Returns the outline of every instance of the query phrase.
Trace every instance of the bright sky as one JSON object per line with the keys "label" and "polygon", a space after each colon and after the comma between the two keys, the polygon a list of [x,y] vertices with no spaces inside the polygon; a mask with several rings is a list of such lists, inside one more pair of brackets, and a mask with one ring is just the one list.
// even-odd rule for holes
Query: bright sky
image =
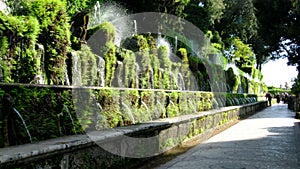
{"label": "bright sky", "polygon": [[285,82],[288,82],[289,87],[291,87],[293,83],[293,79],[297,77],[298,73],[295,66],[288,66],[287,63],[288,59],[286,58],[284,59],[278,59],[274,61],[270,61],[263,65],[262,66],[262,71],[264,78],[263,78],[266,85],[270,86],[279,87],[282,85],[282,87],[285,87]]}

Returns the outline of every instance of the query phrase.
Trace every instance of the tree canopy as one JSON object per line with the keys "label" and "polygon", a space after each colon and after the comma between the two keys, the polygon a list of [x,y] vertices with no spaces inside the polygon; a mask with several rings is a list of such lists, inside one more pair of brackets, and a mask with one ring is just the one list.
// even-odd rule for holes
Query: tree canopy
{"label": "tree canopy", "polygon": [[[299,73],[300,67],[299,49],[300,39],[300,4],[299,0],[155,0],[151,1],[145,0],[134,1],[130,0],[99,0],[100,3],[106,1],[115,2],[124,6],[130,13],[149,12],[159,12],[171,14],[187,20],[191,22],[206,34],[210,34],[211,41],[214,46],[226,56],[231,52],[229,59],[233,59],[236,64],[240,67],[244,65],[256,67],[257,69],[261,70],[263,64],[272,59],[287,57],[289,61],[287,64],[297,66]],[[67,8],[67,14],[72,18],[76,13],[93,7],[98,0],[63,0]],[[24,9],[26,1],[20,0],[9,1],[3,0],[10,6],[12,13],[24,14],[29,9]],[[231,49],[235,49],[234,53]]]}

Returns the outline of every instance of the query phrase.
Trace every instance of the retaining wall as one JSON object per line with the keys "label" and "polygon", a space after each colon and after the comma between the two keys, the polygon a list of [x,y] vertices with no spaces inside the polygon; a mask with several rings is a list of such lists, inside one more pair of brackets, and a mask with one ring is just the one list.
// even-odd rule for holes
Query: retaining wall
{"label": "retaining wall", "polygon": [[154,156],[160,155],[164,152],[175,147],[184,142],[197,139],[208,139],[214,131],[228,123],[233,122],[239,119],[253,114],[267,106],[267,101],[258,102],[239,106],[224,107],[216,110],[212,110],[190,115],[186,115],[174,118],[170,118],[153,121],[136,125],[121,127],[109,130],[96,131],[92,131],[84,135],[77,135],[48,140],[40,142],[9,147],[0,149],[0,168],[20,168],[24,169],[41,168],[108,168],[129,168],[137,164],[150,159]]}

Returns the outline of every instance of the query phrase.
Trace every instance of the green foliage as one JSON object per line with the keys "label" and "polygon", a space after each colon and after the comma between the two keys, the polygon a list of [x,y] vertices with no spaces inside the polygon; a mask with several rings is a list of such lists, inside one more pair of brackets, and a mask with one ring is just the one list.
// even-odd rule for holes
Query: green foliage
{"label": "green foliage", "polygon": [[160,46],[158,49],[158,58],[159,58],[161,62],[160,61],[160,66],[163,70],[164,71],[160,73],[163,73],[163,89],[169,89],[171,88],[170,79],[170,72],[172,67],[172,63],[169,57],[169,51],[167,47],[165,46]]}
{"label": "green foliage", "polygon": [[67,11],[69,16],[72,16],[78,12],[83,10],[84,9],[88,7],[88,3],[93,0],[66,0],[67,4],[66,7],[67,5]]}
{"label": "green foliage", "polygon": [[40,23],[41,31],[39,35],[38,42],[44,46],[45,50],[45,66],[46,80],[48,84],[63,84],[64,82],[65,61],[67,57],[67,54],[70,43],[69,41],[70,37],[70,31],[69,18],[66,12],[66,5],[65,1],[55,0],[50,0],[46,1],[42,0],[36,0],[32,1],[25,1],[28,8],[30,15],[36,17]]}
{"label": "green foliage", "polygon": [[236,37],[232,37],[234,38],[230,39],[232,45],[231,46],[229,50],[229,53],[225,56],[229,59],[228,60],[235,63],[237,67],[241,68],[243,67],[254,66],[255,62],[255,55],[252,50],[250,46],[251,45],[245,44],[243,43],[240,38]]}
{"label": "green foliage", "polygon": [[167,107],[166,110],[168,117],[176,117],[180,115],[182,113],[180,112],[179,111],[179,105],[178,100],[179,94],[175,92],[171,92],[173,93],[167,93],[168,100],[169,102]]}
{"label": "green foliage", "polygon": [[127,52],[122,51],[118,54],[118,52],[116,47],[114,44],[115,34],[116,34],[114,26],[109,22],[104,22],[97,26],[90,28],[88,31],[87,39],[90,38],[89,43],[94,44],[91,46],[93,53],[105,59],[105,86],[112,86],[114,75],[116,69],[118,56],[119,55],[121,60],[125,59],[126,55],[132,55]]}
{"label": "green foliage", "polygon": [[[97,54],[101,56],[104,54],[114,46],[114,41],[116,33],[115,30],[114,26],[109,22],[104,22],[99,25],[88,29],[87,38],[88,39],[91,37],[93,37],[89,43],[94,44],[100,44],[95,48],[99,48],[99,49],[95,49],[96,53]],[[99,52],[100,49],[100,53]]]}
{"label": "green foliage", "polygon": [[116,47],[112,47],[110,48],[109,48],[107,52],[104,54],[105,66],[105,85],[109,87],[113,85],[112,84],[116,67],[117,63],[116,51]]}
{"label": "green foliage", "polygon": [[120,109],[122,113],[122,118],[125,126],[126,125],[142,122],[141,118],[140,120],[140,115],[141,111],[139,111],[139,98],[140,98],[138,90],[123,90],[125,91],[121,91],[120,95],[121,101],[121,106],[120,104],[121,109]]}
{"label": "green foliage", "polygon": [[130,0],[123,0],[122,2],[126,7],[127,8],[135,13],[143,12],[148,11],[155,12],[159,12],[171,14],[181,17],[185,16],[183,12],[190,0],[163,0],[165,1],[159,0],[154,0],[150,2],[151,1],[144,0],[136,1],[134,2]]}
{"label": "green foliage", "polygon": [[[14,102],[13,107],[20,113],[24,120],[32,137],[32,141],[39,141],[57,137],[67,135],[78,133],[82,131],[81,127],[79,123],[74,123],[74,126],[70,117],[71,115],[74,121],[76,121],[76,116],[73,108],[71,97],[71,91],[59,91],[55,89],[51,88],[27,87],[18,87],[5,91],[13,98]],[[14,120],[18,138],[14,138],[16,139],[28,142],[29,141],[28,136],[20,119],[16,114],[12,114],[11,116]],[[68,108],[69,112],[65,112],[63,105],[70,107]]]}
{"label": "green foliage", "polygon": [[215,29],[219,32],[223,39],[226,39],[233,35],[233,36],[237,36],[241,38],[242,41],[246,42],[250,39],[255,35],[257,34],[258,26],[257,18],[255,14],[255,8],[253,2],[253,0],[224,0],[225,6],[226,7],[224,11],[223,17],[220,20],[220,21],[215,24]]}
{"label": "green foliage", "polygon": [[122,62],[124,65],[124,70],[123,68],[124,74],[122,74],[122,77],[116,77],[123,80],[124,80],[124,87],[131,88],[138,88],[138,81],[137,77],[138,75],[136,69],[136,59],[135,52],[134,54],[131,50],[127,50],[122,48],[117,50],[117,58],[118,60],[122,60]]}
{"label": "green foliage", "polygon": [[104,90],[100,90],[98,94],[98,101],[100,104],[102,108],[101,114],[103,115],[103,122],[107,123],[105,125],[100,123],[100,126],[108,127],[111,128],[119,126],[123,124],[124,122],[122,118],[122,114],[120,110],[120,103],[119,105],[120,98],[120,94],[118,90],[108,89]]}
{"label": "green foliage", "polygon": [[37,53],[35,49],[38,34],[40,30],[39,25],[36,19],[32,17],[26,17],[22,16],[18,17],[12,16],[8,16],[0,12],[0,22],[3,24],[0,27],[0,42],[1,40],[0,55],[1,59],[0,61],[4,76],[4,82],[29,83],[33,80],[36,74],[38,74],[38,67],[35,65],[38,61]]}
{"label": "green foliage", "polygon": [[299,94],[297,90],[298,90],[296,87],[297,81],[295,84],[294,82],[295,88],[290,89],[286,89],[274,87],[272,86],[266,87],[268,88],[266,92],[270,93],[274,96],[278,94],[279,92],[280,94],[287,93],[292,93],[297,95],[298,94]]}

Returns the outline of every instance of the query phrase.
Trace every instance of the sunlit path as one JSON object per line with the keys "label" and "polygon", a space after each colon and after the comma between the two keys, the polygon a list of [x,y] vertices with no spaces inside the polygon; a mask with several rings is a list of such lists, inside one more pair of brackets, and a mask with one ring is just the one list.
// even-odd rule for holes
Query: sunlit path
{"label": "sunlit path", "polygon": [[294,118],[294,112],[287,109],[287,105],[281,104],[277,104],[264,110],[249,118],[244,120],[221,133],[211,138],[205,142],[193,148],[186,153],[159,167],[159,169],[183,169],[193,169],[197,168],[202,169],[257,169],[295,169],[300,168],[299,158],[300,140],[300,135],[298,126],[300,121]]}

